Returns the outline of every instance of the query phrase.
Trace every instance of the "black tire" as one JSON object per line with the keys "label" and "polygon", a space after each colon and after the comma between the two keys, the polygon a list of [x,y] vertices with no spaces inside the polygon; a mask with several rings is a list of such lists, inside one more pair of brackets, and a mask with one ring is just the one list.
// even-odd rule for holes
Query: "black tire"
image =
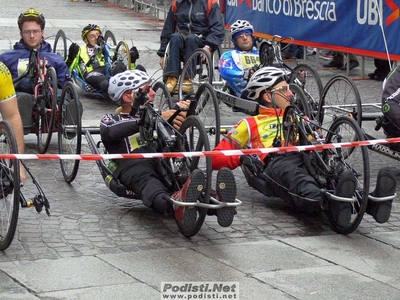
{"label": "black tire", "polygon": [[214,148],[220,141],[220,114],[218,100],[216,96],[215,92],[212,86],[208,83],[202,83],[199,87],[196,93],[195,98],[198,103],[196,107],[195,113],[202,122],[206,129],[207,134],[209,141],[210,147]]}
{"label": "black tire", "polygon": [[53,48],[53,52],[57,54],[62,57],[64,61],[67,59],[67,53],[68,55],[67,46],[67,41],[66,36],[63,30],[60,29],[57,33],[55,39]]}
{"label": "black tire", "polygon": [[160,81],[156,81],[152,86],[152,88],[156,94],[155,93],[153,105],[155,109],[161,112],[167,110],[172,109],[174,104],[173,103],[171,95],[168,89],[164,83]]}
{"label": "black tire", "polygon": [[[370,171],[368,151],[366,146],[360,147],[336,148],[323,151],[323,158],[326,164],[335,170],[328,177],[328,189],[334,189],[342,171],[346,169],[352,170],[358,182],[358,187],[355,192],[356,202],[352,202],[352,214],[351,221],[348,226],[343,227],[337,224],[328,208],[327,211],[328,217],[334,231],[343,234],[349,234],[356,230],[362,219],[366,209],[367,205],[370,182]],[[365,136],[357,123],[354,119],[347,116],[341,116],[332,122],[325,139],[327,144],[360,141],[365,140]],[[336,200],[329,200],[324,207],[329,207],[329,203]]]}
{"label": "black tire", "polygon": [[310,115],[311,113],[310,108],[310,104],[307,97],[304,93],[303,89],[296,84],[293,84],[293,83],[289,85],[291,90],[293,94],[292,103],[292,105],[296,106],[303,114],[303,115],[308,117],[311,118]]}
{"label": "black tire", "polygon": [[55,121],[55,117],[57,113],[57,92],[58,86],[56,70],[52,67],[47,67],[46,75],[41,89],[42,98],[38,101],[36,107],[38,111],[37,115],[39,119],[37,120],[38,128],[38,134],[37,138],[38,144],[38,150],[40,154],[44,154],[47,150],[51,140],[52,134],[55,129],[54,127]]}
{"label": "black tire", "polygon": [[261,67],[271,66],[274,63],[275,57],[274,49],[271,43],[269,42],[263,42],[260,47],[259,52],[259,56]]}
{"label": "black tire", "polygon": [[169,43],[168,43],[165,51],[163,65],[162,64],[163,78],[163,82],[166,83],[169,75],[167,74],[167,70],[169,62],[170,51],[170,47]]}
{"label": "black tire", "polygon": [[[20,198],[20,172],[18,159],[0,159],[0,208],[0,250],[4,250],[9,247],[13,240],[17,226],[19,212]],[[4,121],[0,121],[0,154],[17,154],[18,152],[17,144],[15,136],[11,126],[9,123],[3,120]]]}
{"label": "black tire", "polygon": [[345,115],[351,115],[357,122],[360,127],[362,122],[362,111],[360,94],[357,87],[351,78],[345,75],[337,75],[330,79],[324,88],[322,97],[318,109],[318,122],[324,126],[322,127],[328,128],[333,121],[340,116]]}
{"label": "black tire", "polygon": [[108,29],[105,33],[104,38],[104,42],[112,47],[114,47],[118,44],[117,43],[116,39],[113,33],[109,30]]}
{"label": "black tire", "polygon": [[[200,120],[195,116],[189,116],[183,123],[179,131],[182,135],[177,144],[180,146],[180,151],[190,152],[197,151],[209,151],[210,147],[208,141],[207,135],[205,131],[204,126]],[[185,163],[190,172],[196,169],[199,169],[203,171],[206,179],[205,186],[199,201],[205,203],[209,203],[210,199],[211,173],[211,157],[207,156],[201,157],[185,158]],[[176,220],[180,232],[187,237],[191,237],[197,234],[201,228],[207,213],[207,209],[203,208],[197,208],[197,218],[195,223],[191,226],[186,226]]]}
{"label": "black tire", "polygon": [[128,70],[132,69],[131,68],[131,57],[129,47],[125,41],[120,41],[117,46],[116,49],[117,56],[116,60],[118,61],[122,61]]}
{"label": "black tire", "polygon": [[323,85],[320,77],[318,73],[311,65],[302,63],[295,66],[291,74],[290,83],[295,83],[301,87],[308,100],[311,111],[311,115],[308,116],[314,120],[317,120],[318,105],[322,96],[323,92]]}
{"label": "black tire", "polygon": [[[202,48],[198,48],[192,53],[184,65],[181,75],[178,82],[179,88],[179,99],[183,99],[185,94],[191,94],[195,95],[198,88],[201,84],[207,82],[212,84],[213,74],[212,63],[211,58],[208,52]],[[190,79],[192,83],[190,83],[193,88],[190,93],[185,92],[184,94],[183,86],[189,86],[189,84],[185,83],[185,79]]]}
{"label": "black tire", "polygon": [[[71,82],[67,82],[63,89],[59,111],[58,126],[58,145],[60,154],[81,154],[81,146],[82,132],[81,123],[82,107],[80,103],[79,96],[74,84]],[[66,160],[60,160],[61,171],[66,182],[71,183],[75,178],[77,174],[80,160],[72,160],[68,159]]]}

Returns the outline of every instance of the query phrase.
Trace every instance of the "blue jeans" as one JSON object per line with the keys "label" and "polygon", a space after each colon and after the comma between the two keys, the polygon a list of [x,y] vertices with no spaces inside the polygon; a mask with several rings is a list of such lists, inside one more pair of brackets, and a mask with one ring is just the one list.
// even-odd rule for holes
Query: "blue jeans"
{"label": "blue jeans", "polygon": [[[166,73],[167,71],[167,76],[179,77],[181,70],[180,65],[182,60],[185,63],[189,57],[197,48],[201,48],[205,46],[204,42],[201,38],[194,34],[190,34],[185,37],[179,33],[175,33],[171,35],[169,43],[169,58]],[[194,70],[195,65],[189,69]],[[188,75],[193,77],[193,73]],[[195,61],[192,62],[195,64]]]}

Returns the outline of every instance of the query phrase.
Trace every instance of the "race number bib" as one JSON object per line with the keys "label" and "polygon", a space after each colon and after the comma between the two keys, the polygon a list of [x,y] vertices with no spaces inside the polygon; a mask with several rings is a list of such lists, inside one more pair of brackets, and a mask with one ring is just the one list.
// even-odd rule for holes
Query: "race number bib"
{"label": "race number bib", "polygon": [[244,68],[250,68],[256,65],[259,65],[260,63],[259,55],[257,54],[246,54],[242,53],[238,56],[240,56],[240,60],[243,67]]}

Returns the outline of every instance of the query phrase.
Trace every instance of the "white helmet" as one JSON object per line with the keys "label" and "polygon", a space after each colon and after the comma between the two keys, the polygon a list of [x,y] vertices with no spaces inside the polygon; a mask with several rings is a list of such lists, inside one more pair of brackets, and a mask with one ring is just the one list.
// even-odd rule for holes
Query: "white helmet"
{"label": "white helmet", "polygon": [[128,91],[137,89],[150,81],[151,79],[148,74],[142,71],[135,69],[137,70],[128,70],[117,74],[110,78],[109,82],[108,93],[110,97],[114,102],[119,101],[124,93]]}
{"label": "white helmet", "polygon": [[241,31],[246,30],[250,30],[252,35],[253,35],[254,31],[254,29],[252,25],[246,20],[237,20],[231,25],[230,30],[230,37],[232,41],[232,42],[236,43],[235,42],[233,38],[233,35]]}
{"label": "white helmet", "polygon": [[285,79],[285,74],[282,70],[275,67],[263,67],[255,72],[250,79],[245,89],[249,92],[247,96],[248,98],[253,100],[257,100],[261,91],[269,89],[275,85],[280,78]]}

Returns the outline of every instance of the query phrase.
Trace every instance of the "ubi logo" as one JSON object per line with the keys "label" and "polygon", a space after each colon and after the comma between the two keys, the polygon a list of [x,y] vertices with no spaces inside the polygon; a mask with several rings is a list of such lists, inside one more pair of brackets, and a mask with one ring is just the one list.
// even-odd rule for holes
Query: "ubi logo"
{"label": "ubi logo", "polygon": [[239,6],[244,2],[246,2],[250,9],[251,7],[252,9],[252,0],[227,0],[227,5],[230,6],[235,6],[235,7]]}
{"label": "ubi logo", "polygon": [[[383,17],[383,0],[357,0],[357,22],[360,24],[377,25]],[[386,0],[386,6],[390,9],[390,13],[385,21],[385,25],[388,26],[398,19],[400,15],[400,9],[396,3],[392,0]]]}

